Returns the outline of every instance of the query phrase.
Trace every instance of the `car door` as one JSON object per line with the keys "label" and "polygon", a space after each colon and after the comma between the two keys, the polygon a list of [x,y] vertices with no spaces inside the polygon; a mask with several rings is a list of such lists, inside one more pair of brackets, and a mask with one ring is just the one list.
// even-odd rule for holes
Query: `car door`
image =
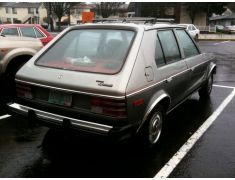
{"label": "car door", "polygon": [[162,77],[165,79],[164,90],[170,95],[171,99],[171,107],[169,108],[173,107],[186,97],[185,91],[186,92],[187,91],[189,82],[188,68],[185,61],[182,58],[180,50],[173,30],[171,29],[167,29],[165,30],[158,30],[157,34],[156,51],[155,55],[156,57],[156,62],[158,69],[158,71],[160,71]]}
{"label": "car door", "polygon": [[205,56],[204,58],[204,54],[201,54],[199,49],[196,45],[194,41],[192,39],[184,29],[176,29],[176,31],[175,31],[180,43],[179,44],[184,54],[184,56],[186,63],[190,70],[189,92],[190,93],[199,87],[201,84],[205,75],[207,67],[207,62]]}

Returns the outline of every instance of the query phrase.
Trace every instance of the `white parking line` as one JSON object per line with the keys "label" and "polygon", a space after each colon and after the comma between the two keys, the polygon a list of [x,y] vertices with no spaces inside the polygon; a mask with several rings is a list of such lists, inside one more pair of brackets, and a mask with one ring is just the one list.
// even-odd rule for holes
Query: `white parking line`
{"label": "white parking line", "polygon": [[174,155],[165,165],[155,176],[154,178],[167,178],[180,162],[191,149],[194,145],[199,139],[206,131],[212,124],[217,118],[221,113],[234,97],[235,95],[235,89],[234,89],[214,112],[202,125],[187,141]]}
{"label": "white parking line", "polygon": [[218,85],[215,84],[212,86],[224,88],[235,89],[235,87],[231,86]]}
{"label": "white parking line", "polygon": [[6,115],[0,116],[0,120],[5,119],[11,117],[11,115],[7,114]]}
{"label": "white parking line", "polygon": [[216,45],[226,43],[231,42],[229,41],[222,41],[224,42],[215,43],[212,45]]}

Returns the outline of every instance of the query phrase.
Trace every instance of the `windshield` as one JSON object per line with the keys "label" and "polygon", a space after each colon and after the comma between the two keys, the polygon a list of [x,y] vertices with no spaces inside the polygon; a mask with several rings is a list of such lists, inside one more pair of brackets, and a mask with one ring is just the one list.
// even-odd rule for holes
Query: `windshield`
{"label": "windshield", "polygon": [[36,63],[37,65],[55,68],[72,70],[98,73],[113,74],[119,72],[123,64],[128,51],[132,41],[135,33],[134,31],[122,30],[100,29],[84,29],[80,30],[74,30],[69,32],[64,36],[50,49],[38,59]]}

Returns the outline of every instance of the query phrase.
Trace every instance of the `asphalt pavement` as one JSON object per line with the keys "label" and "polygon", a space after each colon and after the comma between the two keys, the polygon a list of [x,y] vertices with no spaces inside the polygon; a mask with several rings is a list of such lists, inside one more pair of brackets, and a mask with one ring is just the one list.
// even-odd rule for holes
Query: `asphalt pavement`
{"label": "asphalt pavement", "polygon": [[[107,177],[111,178],[120,177],[146,178],[151,177],[178,177],[182,178],[187,177],[235,177],[234,171],[235,167],[235,141],[233,141],[235,133],[234,129],[235,125],[234,114],[235,100],[231,93],[233,93],[235,85],[235,42],[226,41],[224,42],[208,42],[204,41],[199,43],[202,51],[216,53],[217,73],[214,78],[214,86],[212,91],[211,98],[206,101],[201,101],[197,93],[195,94],[184,103],[167,116],[165,131],[161,140],[157,146],[151,150],[147,150],[140,147],[132,141],[124,142],[118,145],[112,145],[89,138],[79,136],[73,136],[69,134],[64,135],[59,132],[55,132],[45,127],[38,126],[32,129],[28,128],[27,120],[11,118],[0,118],[0,177],[15,178],[13,177],[33,178],[52,177],[56,178],[63,177],[87,177],[91,178],[100,177],[98,178]],[[44,149],[42,145],[54,136],[58,137],[49,149]],[[6,114],[5,105],[0,103],[0,117]],[[184,146],[188,150],[180,151]],[[204,124],[208,124],[207,128],[203,128]],[[192,138],[195,134],[198,138]],[[192,144],[191,140],[195,140]]]}

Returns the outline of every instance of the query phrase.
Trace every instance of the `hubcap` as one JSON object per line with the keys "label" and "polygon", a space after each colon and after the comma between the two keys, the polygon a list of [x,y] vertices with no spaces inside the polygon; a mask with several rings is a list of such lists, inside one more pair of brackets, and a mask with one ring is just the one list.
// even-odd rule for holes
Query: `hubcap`
{"label": "hubcap", "polygon": [[162,128],[162,117],[160,113],[161,112],[159,112],[155,114],[152,118],[149,125],[149,140],[151,144],[155,144],[158,140],[160,136]]}

